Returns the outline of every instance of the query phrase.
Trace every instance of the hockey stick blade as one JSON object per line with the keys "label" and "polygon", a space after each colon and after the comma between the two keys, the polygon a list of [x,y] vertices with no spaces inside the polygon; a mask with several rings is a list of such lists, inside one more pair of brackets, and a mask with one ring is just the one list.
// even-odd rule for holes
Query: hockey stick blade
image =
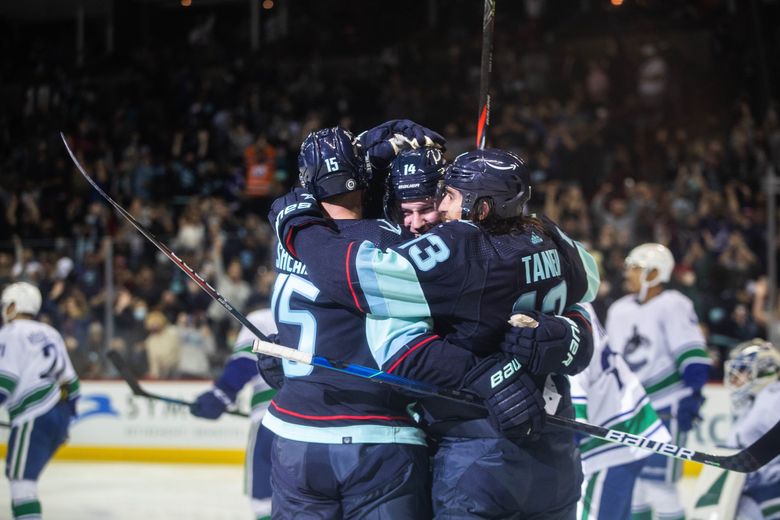
{"label": "hockey stick blade", "polygon": [[[72,153],[62,132],[61,137],[72,160],[85,179],[140,232],[213,298],[217,301],[258,338],[253,347],[254,352],[337,371],[421,394],[439,397],[459,402],[466,406],[485,407],[474,395],[463,391],[439,387],[424,382],[412,380],[376,369],[317,356],[272,343],[244,316],[231,305],[193,270],[182,261],[94,183]],[[778,454],[778,437],[780,433],[777,425],[754,444],[738,453],[730,456],[721,456],[704,453],[630,434],[554,415],[547,415],[548,424],[600,438],[606,441],[640,448],[683,460],[690,460],[734,471],[750,472],[764,465]],[[118,370],[136,395],[188,406],[187,402],[151,394],[142,389],[117,352],[109,352],[109,359],[116,364],[115,359],[119,360]],[[240,412],[229,412],[241,416]]]}
{"label": "hockey stick blade", "polygon": [[[148,392],[141,387],[136,377],[132,373],[119,353],[115,351],[109,351],[106,355],[128,385],[134,395],[150,399],[157,400],[173,404],[190,407],[193,403],[182,400]],[[225,413],[242,417],[248,417],[248,415],[242,412],[230,410],[226,410]]]}

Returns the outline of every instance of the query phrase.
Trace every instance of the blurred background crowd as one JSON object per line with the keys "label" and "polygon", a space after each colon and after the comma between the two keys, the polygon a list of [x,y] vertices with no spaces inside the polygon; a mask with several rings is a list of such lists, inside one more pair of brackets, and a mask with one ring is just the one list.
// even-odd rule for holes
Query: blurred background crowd
{"label": "blurred background crowd", "polygon": [[[296,183],[299,142],[313,129],[339,124],[357,132],[392,118],[409,118],[439,131],[447,138],[449,159],[473,146],[479,82],[481,1],[394,2],[381,19],[362,9],[361,2],[263,1],[260,42],[250,43],[245,2],[210,2],[204,6],[185,0],[173,5],[165,2],[112,3],[123,28],[106,44],[102,16],[86,17],[84,38],[74,59],[72,19],[39,20],[0,11],[3,32],[0,99],[0,287],[18,279],[38,283],[45,297],[42,316],[62,332],[81,378],[114,377],[101,355],[108,348],[122,352],[138,375],[155,378],[211,378],[229,354],[239,325],[100,198],[73,168],[58,135],[62,130],[94,179],[243,313],[267,305],[273,280],[274,238],[264,217],[271,200]],[[780,78],[780,3],[772,1],[581,1],[576,3],[529,0],[498,3],[490,144],[519,152],[531,167],[535,189],[530,210],[544,212],[595,253],[601,264],[603,283],[596,305],[601,316],[622,293],[623,259],[639,242],[658,241],[670,247],[677,261],[673,285],[693,299],[715,360],[721,360],[735,343],[768,333],[769,316],[777,312],[768,295],[768,200],[765,177],[780,164],[780,123],[774,86]]]}

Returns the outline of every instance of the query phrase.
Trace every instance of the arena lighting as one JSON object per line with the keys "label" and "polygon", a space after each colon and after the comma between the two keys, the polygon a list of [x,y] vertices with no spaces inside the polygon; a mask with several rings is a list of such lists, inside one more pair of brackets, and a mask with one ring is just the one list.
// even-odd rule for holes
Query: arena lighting
{"label": "arena lighting", "polygon": [[180,3],[182,7],[187,7],[191,6],[192,2],[192,0],[181,0]]}
{"label": "arena lighting", "polygon": [[262,5],[263,8],[267,10],[269,10],[273,8],[274,4],[273,0],[263,0]]}
{"label": "arena lighting", "polygon": [[623,0],[610,0],[611,4],[614,6],[620,6],[623,4]]}

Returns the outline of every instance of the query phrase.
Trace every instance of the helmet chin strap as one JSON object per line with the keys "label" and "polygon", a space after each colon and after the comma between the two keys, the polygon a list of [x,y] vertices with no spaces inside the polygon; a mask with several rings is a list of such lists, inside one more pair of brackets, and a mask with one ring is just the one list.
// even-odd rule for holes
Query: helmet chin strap
{"label": "helmet chin strap", "polygon": [[648,291],[652,287],[659,285],[660,281],[658,275],[653,281],[648,281],[647,277],[652,269],[646,269],[646,268],[642,270],[640,278],[640,289],[638,295],[637,295],[640,302],[644,303],[646,299]]}

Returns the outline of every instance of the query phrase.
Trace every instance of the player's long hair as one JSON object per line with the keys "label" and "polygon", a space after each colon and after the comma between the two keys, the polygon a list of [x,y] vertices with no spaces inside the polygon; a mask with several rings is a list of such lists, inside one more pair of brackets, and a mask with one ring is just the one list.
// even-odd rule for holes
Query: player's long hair
{"label": "player's long hair", "polygon": [[[531,228],[536,231],[546,234],[541,221],[534,217],[522,215],[510,218],[500,218],[492,210],[493,201],[489,198],[483,198],[476,201],[474,209],[472,221],[489,234],[495,235],[523,233],[527,231]],[[481,218],[483,205],[480,203],[484,200],[488,203],[487,207],[491,209],[488,213],[487,217]]]}

